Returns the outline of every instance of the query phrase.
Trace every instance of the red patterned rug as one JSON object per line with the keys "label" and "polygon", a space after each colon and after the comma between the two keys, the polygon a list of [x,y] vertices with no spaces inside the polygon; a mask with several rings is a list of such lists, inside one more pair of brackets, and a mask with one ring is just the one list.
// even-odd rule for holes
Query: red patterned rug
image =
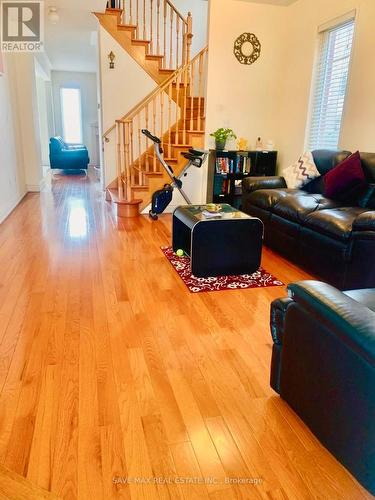
{"label": "red patterned rug", "polygon": [[198,278],[191,274],[190,261],[190,257],[178,257],[173,251],[171,247],[161,247],[161,249],[178,274],[189,290],[193,293],[212,291],[217,291],[239,289],[260,288],[278,286],[283,286],[284,284],[268,272],[261,268],[251,275],[238,275],[202,278]]}

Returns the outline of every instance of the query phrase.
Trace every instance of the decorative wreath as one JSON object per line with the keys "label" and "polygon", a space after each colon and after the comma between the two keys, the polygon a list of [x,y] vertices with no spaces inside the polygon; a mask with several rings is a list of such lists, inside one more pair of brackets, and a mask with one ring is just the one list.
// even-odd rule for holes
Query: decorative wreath
{"label": "decorative wreath", "polygon": [[[239,62],[243,64],[249,65],[254,63],[260,56],[261,49],[261,45],[258,39],[254,34],[250,33],[244,33],[235,40],[234,45],[234,53]],[[250,42],[252,46],[253,50],[251,54],[249,55],[244,54],[242,50],[243,46],[246,42]]]}

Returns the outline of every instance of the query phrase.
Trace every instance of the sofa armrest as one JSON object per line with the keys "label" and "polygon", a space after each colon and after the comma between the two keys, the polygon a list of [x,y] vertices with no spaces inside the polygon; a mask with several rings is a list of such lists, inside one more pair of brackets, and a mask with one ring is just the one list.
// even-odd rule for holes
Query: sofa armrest
{"label": "sofa armrest", "polygon": [[288,286],[289,293],[294,302],[298,303],[305,309],[312,314],[317,321],[323,324],[343,342],[349,347],[373,366],[375,366],[375,313],[369,309],[333,287],[327,284],[315,281],[305,281],[303,282],[295,283]]}
{"label": "sofa armrest", "polygon": [[285,316],[289,305],[294,301],[289,298],[281,298],[273,301],[271,305],[270,324],[271,333],[274,344],[282,345],[283,336],[284,332]]}
{"label": "sofa armrest", "polygon": [[375,211],[368,211],[362,213],[358,216],[356,218],[353,223],[353,231],[375,231]]}
{"label": "sofa armrest", "polygon": [[287,188],[286,182],[284,178],[279,176],[274,176],[270,177],[248,177],[242,180],[242,187],[244,192],[250,193],[257,190],[266,189]]}

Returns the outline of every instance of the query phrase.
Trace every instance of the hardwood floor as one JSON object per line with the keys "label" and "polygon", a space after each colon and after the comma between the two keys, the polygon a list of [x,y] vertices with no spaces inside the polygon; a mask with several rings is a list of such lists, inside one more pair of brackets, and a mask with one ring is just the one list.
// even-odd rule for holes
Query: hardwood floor
{"label": "hardwood floor", "polygon": [[[66,500],[149,499],[355,499],[371,498],[319,443],[289,408],[269,387],[271,340],[268,323],[270,301],[286,292],[282,287],[195,294],[189,293],[159,248],[170,242],[170,216],[153,223],[147,218],[117,222],[95,181],[68,175],[52,181],[52,188],[40,194],[29,194],[0,228],[0,464],[40,487]],[[305,273],[265,249],[263,266],[286,283],[308,277]],[[12,496],[0,496],[14,500],[25,498],[15,488]],[[235,485],[235,478],[243,478],[256,484]],[[167,479],[179,477],[178,483]],[[225,478],[233,478],[232,485]]]}

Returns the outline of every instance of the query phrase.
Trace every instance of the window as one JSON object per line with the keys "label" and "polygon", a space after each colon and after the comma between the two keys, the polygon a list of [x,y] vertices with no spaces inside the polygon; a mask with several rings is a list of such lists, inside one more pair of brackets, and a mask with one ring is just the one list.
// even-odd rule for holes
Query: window
{"label": "window", "polygon": [[317,62],[316,75],[312,98],[311,118],[307,140],[307,149],[311,150],[318,149],[337,149],[339,142],[343,111],[346,94],[354,30],[354,18],[324,31],[320,35],[319,53]]}
{"label": "window", "polygon": [[81,100],[81,93],[80,89],[74,88],[61,88],[61,100],[62,120],[64,141],[68,143],[83,143],[82,132]]}

